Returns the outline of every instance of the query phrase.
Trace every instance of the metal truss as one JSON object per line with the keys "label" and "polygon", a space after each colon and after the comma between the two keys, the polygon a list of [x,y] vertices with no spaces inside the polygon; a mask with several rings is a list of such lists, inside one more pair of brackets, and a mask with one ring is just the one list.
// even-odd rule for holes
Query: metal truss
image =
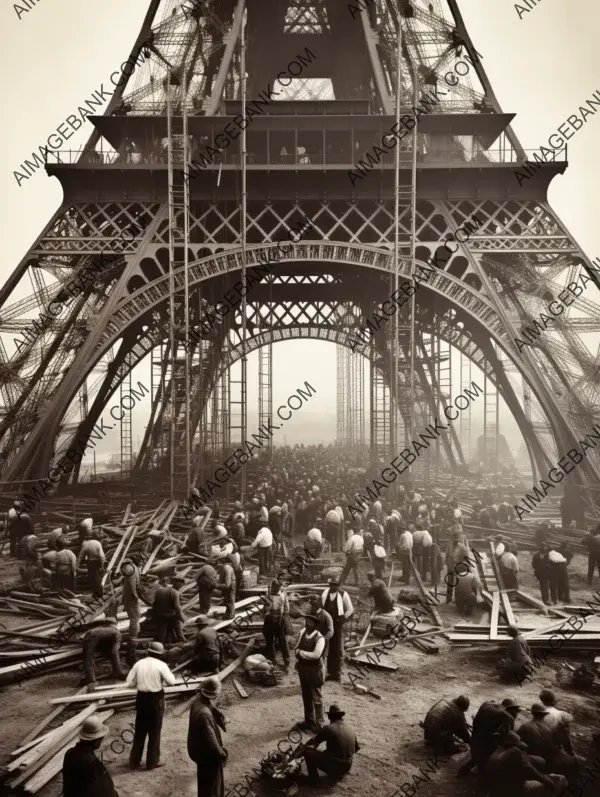
{"label": "metal truss", "polygon": [[[185,450],[182,434],[191,430],[193,478],[203,474],[217,455],[235,442],[235,398],[244,401],[245,381],[236,386],[227,371],[242,355],[239,307],[194,346],[189,358],[189,393],[177,389],[179,338],[168,341],[170,298],[189,289],[189,327],[199,323],[240,275],[241,216],[239,202],[190,201],[187,269],[168,253],[174,238],[168,203],[125,200],[68,204],[58,210],[0,292],[0,470],[6,479],[43,478],[71,445],[86,437],[112,396],[144,357],[152,356],[152,416],[132,472],[164,471],[175,450]],[[389,455],[390,385],[398,380],[398,428],[406,427],[406,395],[411,377],[416,383],[416,423],[425,423],[443,404],[453,387],[445,365],[458,352],[462,382],[478,368],[485,374],[486,394],[484,440],[495,441],[485,458],[498,459],[499,398],[514,417],[528,446],[535,474],[569,448],[600,420],[600,363],[595,336],[600,328],[599,297],[593,284],[541,335],[520,353],[514,343],[523,326],[530,326],[565,285],[590,272],[590,262],[546,201],[488,199],[417,201],[413,231],[410,203],[402,203],[398,217],[401,279],[409,277],[411,245],[420,266],[435,255],[439,264],[427,285],[421,287],[412,320],[403,312],[398,331],[398,374],[390,370],[390,324],[356,347],[355,360],[369,359],[371,371],[371,440],[376,461]],[[396,219],[391,201],[329,201],[325,197],[261,202],[249,195],[247,219],[247,267],[251,275],[263,256],[273,255],[274,268],[247,299],[248,352],[280,340],[308,337],[345,345],[389,293]],[[374,96],[373,108],[389,112],[399,70],[403,96],[412,96],[415,87],[434,86],[472,47],[455,0],[375,0],[357,21],[331,0],[273,0],[271,21],[278,35],[352,37],[357,46],[351,66],[341,54],[329,77],[299,79],[283,93],[287,100]],[[143,45],[150,57],[110,102],[107,114],[167,116],[167,62],[185,73],[184,88],[173,99],[198,115],[225,113],[224,100],[241,98],[240,61],[236,51],[244,8],[244,0],[216,0],[186,14],[175,0],[152,0],[133,53]],[[481,61],[441,102],[444,113],[501,113]],[[463,463],[462,445],[472,455],[470,417],[463,416],[455,436],[431,453],[436,467]],[[295,244],[283,258],[276,245],[301,216],[312,220],[310,239]],[[476,216],[480,226],[451,256],[442,248],[445,236]],[[67,300],[67,285],[78,279],[86,288],[56,317],[46,312],[51,301]],[[583,483],[598,478],[600,463],[594,451],[579,469]],[[420,357],[411,376],[407,330],[414,323]],[[349,389],[352,413],[359,407],[360,377],[351,368]],[[265,49],[260,33],[248,47],[256,69]],[[474,154],[459,136],[448,137],[466,163]],[[354,439],[360,438],[360,422],[352,427],[347,405],[342,429]],[[100,150],[105,143],[95,131],[84,151]],[[399,69],[396,57],[398,26],[402,26],[403,60]],[[509,128],[514,160],[523,150]],[[483,149],[475,155],[493,164],[495,155]],[[122,235],[133,224],[139,232],[131,239]],[[179,422],[189,409],[189,425]],[[173,420],[176,433],[166,434]]]}

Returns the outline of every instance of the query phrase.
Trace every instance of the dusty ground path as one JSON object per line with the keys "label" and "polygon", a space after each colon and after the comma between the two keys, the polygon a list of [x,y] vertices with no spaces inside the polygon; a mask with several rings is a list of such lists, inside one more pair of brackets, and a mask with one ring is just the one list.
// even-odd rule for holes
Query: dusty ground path
{"label": "dusty ground path", "polygon": [[[343,684],[327,682],[323,689],[325,708],[332,702],[340,703],[347,713],[346,719],[355,729],[362,748],[349,775],[333,789],[326,782],[316,790],[300,785],[300,795],[336,793],[350,797],[390,797],[396,791],[412,794],[409,788],[402,791],[403,784],[413,785],[413,776],[422,777],[418,792],[425,797],[478,794],[474,777],[457,779],[456,772],[464,755],[458,755],[428,775],[418,772],[432,755],[426,747],[418,724],[431,704],[443,696],[469,695],[472,715],[483,700],[510,697],[529,708],[544,686],[555,688],[561,707],[576,715],[574,742],[577,751],[585,755],[591,733],[600,730],[600,700],[560,686],[557,678],[561,657],[550,658],[523,687],[501,685],[494,671],[494,655],[470,653],[468,649],[451,649],[447,643],[440,642],[440,654],[431,657],[403,644],[393,652],[399,665],[398,672],[389,674],[371,669],[363,682],[382,695],[381,701],[351,691],[346,670]],[[231,790],[238,784],[237,797],[245,797],[244,789],[260,759],[286,737],[295,722],[302,719],[302,706],[297,676],[291,671],[278,687],[257,687],[240,678],[250,697],[242,701],[231,683],[226,682],[218,704],[228,717],[228,731],[224,739],[230,755],[225,771],[226,789]],[[135,719],[132,711],[116,713],[109,723],[111,731],[102,749],[121,797],[191,797],[196,795],[195,769],[186,751],[188,712],[177,718],[182,702],[168,703],[162,734],[162,758],[166,765],[162,770],[130,772],[127,768],[129,743],[114,744],[113,749],[125,748],[117,755],[108,748]],[[7,686],[0,695],[3,723],[0,738],[0,760],[5,763],[11,750],[49,712],[48,697],[71,694],[77,689],[78,673],[71,671],[30,680],[21,687]],[[587,600],[600,585],[596,581],[591,591],[585,582],[587,560],[578,554],[571,565],[572,603]],[[537,596],[539,592],[530,570],[530,554],[521,554],[522,587]],[[55,797],[61,793],[60,777],[39,793],[40,797]],[[441,605],[440,611],[448,626],[459,620],[453,606]],[[16,619],[5,614],[0,620],[10,627]],[[253,784],[254,794],[261,794],[260,785]]]}

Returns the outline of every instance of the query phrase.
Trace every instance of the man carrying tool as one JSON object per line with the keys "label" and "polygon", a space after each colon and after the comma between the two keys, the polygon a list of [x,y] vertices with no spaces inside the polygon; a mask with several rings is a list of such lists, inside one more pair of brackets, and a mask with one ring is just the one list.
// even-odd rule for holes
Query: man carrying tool
{"label": "man carrying tool", "polygon": [[165,650],[160,642],[153,641],[149,646],[146,657],[137,662],[130,671],[124,688],[137,689],[135,727],[129,762],[130,769],[139,769],[146,739],[149,738],[146,757],[146,769],[150,770],[164,765],[160,760],[160,743],[165,701],[164,694],[164,684],[171,686],[176,685],[176,679],[166,663],[162,660]]}
{"label": "man carrying tool", "polygon": [[[344,713],[337,704],[332,704],[327,713],[329,724],[324,727],[310,740],[306,744],[303,752],[308,772],[308,779],[311,784],[316,784],[319,779],[318,769],[322,771],[337,781],[351,770],[353,757],[360,749],[354,730],[343,722]],[[318,751],[318,747],[323,741],[326,745],[325,751]]]}
{"label": "man carrying tool", "polygon": [[321,605],[333,620],[334,632],[329,645],[327,661],[327,680],[341,681],[344,656],[344,642],[343,629],[344,625],[350,618],[354,611],[349,594],[345,591],[340,589],[340,581],[337,577],[329,579],[329,587],[321,594]]}

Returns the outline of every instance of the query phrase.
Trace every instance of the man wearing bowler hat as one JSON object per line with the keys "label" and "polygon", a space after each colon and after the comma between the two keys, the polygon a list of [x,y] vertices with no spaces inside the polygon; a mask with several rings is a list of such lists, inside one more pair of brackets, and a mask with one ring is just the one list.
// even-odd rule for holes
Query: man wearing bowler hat
{"label": "man wearing bowler hat", "polygon": [[125,686],[130,689],[137,688],[136,705],[136,715],[134,737],[130,754],[129,765],[131,769],[137,769],[140,765],[145,742],[148,736],[148,746],[146,760],[146,769],[153,769],[163,765],[160,761],[160,741],[164,710],[164,683],[172,686],[176,684],[176,679],[166,663],[162,660],[165,650],[160,642],[153,641],[149,646],[146,657],[137,662],[129,672]]}
{"label": "man wearing bowler hat", "polygon": [[95,751],[99,749],[103,739],[110,729],[97,718],[92,716],[83,721],[78,742],[64,756],[62,772],[64,797],[118,797],[110,774],[102,762],[95,756]]}
{"label": "man wearing bowler hat", "polygon": [[354,610],[348,593],[340,588],[340,579],[335,577],[328,580],[329,586],[321,595],[321,605],[333,620],[334,632],[330,641],[327,658],[327,680],[341,681],[344,655],[344,647],[343,626],[352,615]]}
{"label": "man wearing bowler hat", "polygon": [[223,767],[228,758],[228,751],[223,747],[221,730],[226,731],[225,716],[213,704],[221,692],[221,684],[218,677],[210,676],[203,680],[197,691],[198,695],[191,706],[187,742],[188,755],[197,766],[197,775],[198,797],[224,797]]}
{"label": "man wearing bowler hat", "polygon": [[[327,713],[329,724],[322,728],[312,739],[307,742],[304,752],[309,781],[313,783],[317,782],[319,777],[318,770],[321,770],[335,779],[339,779],[349,772],[352,766],[353,756],[360,748],[355,734],[352,728],[343,721],[345,714],[337,704],[332,704]],[[323,742],[327,743],[325,751],[315,749]]]}

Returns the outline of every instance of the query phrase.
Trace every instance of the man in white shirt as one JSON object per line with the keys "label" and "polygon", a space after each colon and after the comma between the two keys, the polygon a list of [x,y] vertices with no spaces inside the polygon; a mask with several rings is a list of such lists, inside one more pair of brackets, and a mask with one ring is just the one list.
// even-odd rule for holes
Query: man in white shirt
{"label": "man in white shirt", "polygon": [[413,537],[410,530],[403,530],[399,537],[398,550],[402,567],[402,575],[401,579],[402,583],[408,585],[410,581],[413,541]]}
{"label": "man in white shirt", "polygon": [[87,517],[82,520],[79,525],[79,540],[81,544],[86,537],[86,533],[89,532],[91,533],[93,530],[93,517]]}
{"label": "man in white shirt", "polygon": [[263,526],[259,531],[254,541],[249,547],[250,550],[257,549],[259,570],[259,575],[268,576],[271,549],[273,542],[273,536],[271,531],[267,526]]}
{"label": "man in white shirt", "polygon": [[570,735],[569,725],[574,721],[573,715],[567,712],[561,710],[556,707],[556,697],[550,689],[542,689],[539,695],[540,699],[548,713],[543,716],[542,722],[550,727],[555,733],[561,744],[568,753],[573,754],[573,750]]}
{"label": "man in white shirt", "polygon": [[352,569],[354,573],[356,586],[359,586],[359,573],[358,566],[364,550],[364,540],[362,534],[355,530],[352,535],[346,543],[344,547],[344,552],[346,556],[346,562],[340,578],[340,583],[343,584]]}
{"label": "man in white shirt", "polygon": [[306,550],[315,558],[319,558],[322,552],[323,547],[322,532],[317,528],[311,528],[307,533],[305,545]]}
{"label": "man in white shirt", "polygon": [[518,580],[519,567],[515,548],[511,546],[500,556],[499,561],[500,570],[505,589],[519,589]]}
{"label": "man in white shirt", "polygon": [[304,730],[319,731],[324,725],[324,715],[321,690],[323,683],[323,669],[321,660],[326,642],[317,629],[319,619],[312,615],[307,615],[305,619],[305,628],[301,633],[295,649],[295,654],[297,661],[296,667],[298,671],[304,708],[304,721],[297,726]]}
{"label": "man in white shirt", "polygon": [[336,507],[328,510],[325,516],[325,537],[334,551],[338,551],[341,545],[343,538],[341,532],[343,520],[343,513],[341,517]]}
{"label": "man in white shirt", "polygon": [[87,561],[88,578],[93,597],[103,597],[102,574],[105,558],[104,552],[101,543],[92,537],[92,531],[90,529],[85,532],[85,539],[80,550],[77,561],[77,566],[79,570],[82,563]]}
{"label": "man in white shirt", "polygon": [[69,525],[65,525],[54,529],[49,533],[46,539],[49,550],[58,551],[58,540],[61,536],[65,536],[69,533],[70,529]]}
{"label": "man in white shirt", "polygon": [[137,689],[135,731],[129,761],[129,769],[137,769],[140,765],[147,736],[148,744],[146,758],[146,766],[148,770],[163,766],[160,760],[160,748],[161,732],[164,713],[164,683],[171,686],[176,685],[176,679],[165,662],[161,660],[165,649],[161,642],[152,642],[149,646],[146,657],[136,663],[130,671],[126,680],[125,688]]}

